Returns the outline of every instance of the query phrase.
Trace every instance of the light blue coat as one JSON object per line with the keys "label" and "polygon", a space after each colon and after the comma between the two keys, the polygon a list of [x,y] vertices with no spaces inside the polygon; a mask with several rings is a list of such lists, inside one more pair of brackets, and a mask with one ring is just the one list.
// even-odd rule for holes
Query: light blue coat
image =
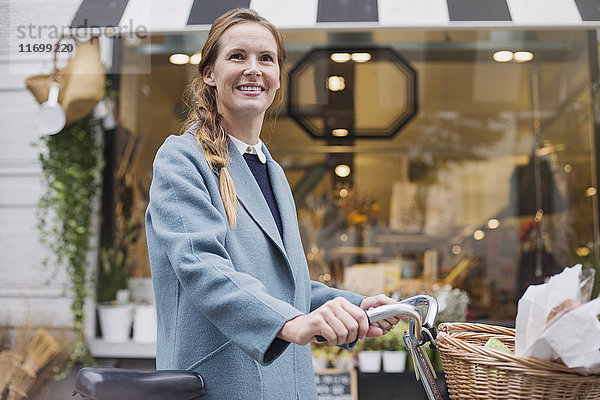
{"label": "light blue coat", "polygon": [[192,133],[188,131],[180,136],[169,136],[156,154],[149,204],[146,214],[146,231],[158,316],[157,369],[183,369],[198,371],[206,379],[208,400],[249,399],[254,400],[317,399],[309,345],[303,346],[289,343],[275,337],[285,322],[301,314],[308,313],[334,297],[342,296],[358,305],[364,297],[311,281],[300,237],[294,201],[283,171],[263,146],[267,159],[267,167],[283,225],[283,241],[261,191],[245,161],[233,144],[229,146],[230,161],[228,166],[237,194],[237,227],[233,229],[229,225],[220,195],[218,175],[210,169]]}

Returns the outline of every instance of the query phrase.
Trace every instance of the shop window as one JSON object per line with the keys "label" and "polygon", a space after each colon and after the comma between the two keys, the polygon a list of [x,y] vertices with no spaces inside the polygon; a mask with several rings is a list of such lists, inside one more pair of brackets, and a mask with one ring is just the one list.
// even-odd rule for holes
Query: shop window
{"label": "shop window", "polygon": [[[303,241],[312,278],[339,287],[407,296],[419,292],[443,292],[446,285],[469,296],[468,319],[514,321],[518,297],[527,285],[542,282],[550,275],[581,261],[587,266],[597,265],[595,222],[599,218],[594,208],[593,115],[591,105],[590,56],[587,31],[496,31],[492,29],[476,31],[430,31],[386,30],[366,32],[361,43],[345,41],[343,34],[317,30],[287,32],[288,72],[315,48],[360,46],[391,49],[409,63],[418,76],[418,112],[394,137],[330,141],[309,136],[287,112],[287,102],[280,108],[277,119],[265,121],[262,138],[283,167],[294,192]],[[140,138],[135,177],[140,191],[147,190],[154,153],[168,135],[179,133],[185,108],[180,98],[195,66],[169,64],[169,43],[179,43],[177,50],[193,54],[202,46],[201,40],[155,37],[151,75],[124,74],[120,90],[122,126]],[[361,84],[361,96],[355,100],[355,120],[377,123],[367,108],[373,104],[396,104],[395,79],[387,67],[368,69],[369,83],[379,90],[369,90],[363,75],[351,81],[331,81],[331,88]],[[134,193],[131,201],[141,206],[143,198]],[[323,121],[317,118],[310,122],[322,129]],[[466,317],[460,312],[448,318]],[[141,240],[140,255],[146,244]]]}

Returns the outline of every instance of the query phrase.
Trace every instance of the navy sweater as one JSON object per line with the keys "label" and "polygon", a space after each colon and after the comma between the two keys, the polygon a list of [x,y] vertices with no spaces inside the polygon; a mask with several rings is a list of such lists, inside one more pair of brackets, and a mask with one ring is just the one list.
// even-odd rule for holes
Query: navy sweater
{"label": "navy sweater", "polygon": [[243,156],[258,184],[269,207],[275,221],[281,237],[283,237],[283,229],[281,219],[276,201],[273,192],[267,169],[267,165],[261,162],[256,154],[244,153]]}

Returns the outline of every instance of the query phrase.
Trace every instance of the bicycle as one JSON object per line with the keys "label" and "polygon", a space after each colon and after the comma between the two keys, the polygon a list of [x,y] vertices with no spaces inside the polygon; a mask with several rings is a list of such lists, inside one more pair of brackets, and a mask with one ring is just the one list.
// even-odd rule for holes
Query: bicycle
{"label": "bicycle", "polygon": [[[201,375],[195,372],[167,370],[145,372],[115,368],[93,367],[85,367],[78,372],[75,389],[72,396],[78,394],[92,400],[162,400],[166,398],[173,400],[194,400],[203,397],[210,388],[210,383],[206,383]],[[441,396],[435,383],[435,372],[422,346],[428,342],[435,349],[436,336],[435,321],[438,311],[437,301],[433,297],[426,295],[418,295],[394,304],[387,304],[366,311],[370,323],[393,316],[409,318],[409,328],[404,334],[403,338],[405,345],[413,360],[417,380],[421,381],[429,400],[442,400]],[[417,306],[427,305],[427,313],[423,320]],[[325,341],[323,337],[317,337],[317,341]]]}

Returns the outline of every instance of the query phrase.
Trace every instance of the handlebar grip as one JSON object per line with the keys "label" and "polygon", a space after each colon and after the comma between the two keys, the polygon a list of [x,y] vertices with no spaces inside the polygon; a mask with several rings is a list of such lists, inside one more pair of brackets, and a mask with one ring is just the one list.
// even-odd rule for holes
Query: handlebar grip
{"label": "handlebar grip", "polygon": [[421,315],[414,305],[400,302],[397,303],[387,304],[366,310],[367,315],[370,323],[372,323],[389,317],[396,316],[403,316],[411,318],[416,320],[421,326]]}
{"label": "handlebar grip", "polygon": [[[421,340],[422,333],[422,328],[432,331],[432,339],[436,338],[434,324],[437,317],[438,309],[437,301],[432,297],[428,295],[417,295],[397,303],[387,304],[376,307],[365,311],[370,325],[374,322],[393,316],[402,316],[409,317],[411,321],[411,329],[417,340]],[[416,307],[420,305],[427,305],[427,312],[424,320]],[[319,342],[326,342],[327,340],[319,334],[314,338]]]}

